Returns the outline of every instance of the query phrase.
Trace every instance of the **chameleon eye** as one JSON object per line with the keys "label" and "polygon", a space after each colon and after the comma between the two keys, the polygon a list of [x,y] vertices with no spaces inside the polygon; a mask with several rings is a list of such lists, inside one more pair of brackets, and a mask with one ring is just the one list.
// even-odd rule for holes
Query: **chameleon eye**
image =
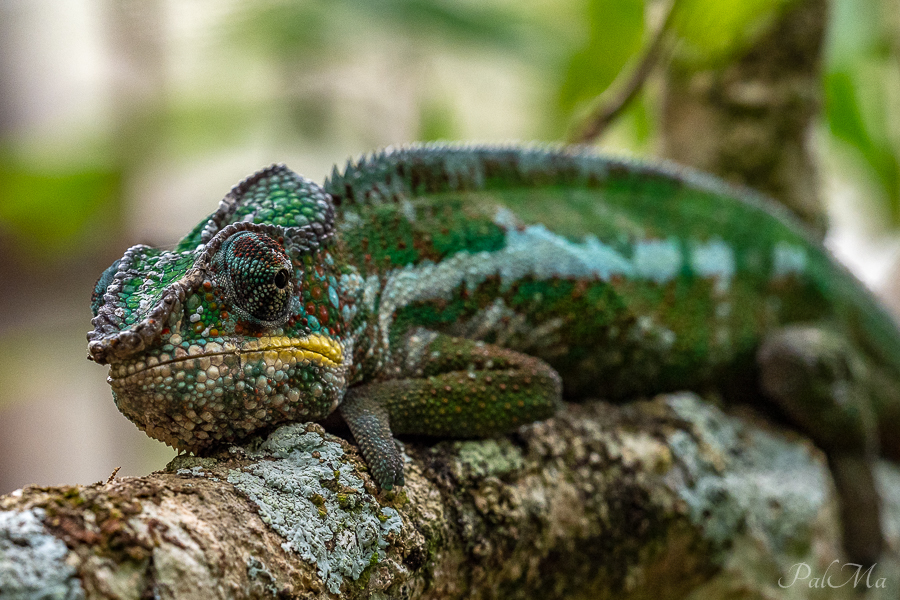
{"label": "chameleon eye", "polygon": [[219,284],[223,286],[234,305],[247,317],[261,325],[272,326],[280,325],[288,317],[292,293],[292,265],[282,246],[267,235],[254,232],[241,232],[228,239],[222,246],[213,262]]}
{"label": "chameleon eye", "polygon": [[288,284],[290,280],[290,275],[287,269],[280,269],[276,274],[273,280],[275,287],[281,290],[285,288]]}

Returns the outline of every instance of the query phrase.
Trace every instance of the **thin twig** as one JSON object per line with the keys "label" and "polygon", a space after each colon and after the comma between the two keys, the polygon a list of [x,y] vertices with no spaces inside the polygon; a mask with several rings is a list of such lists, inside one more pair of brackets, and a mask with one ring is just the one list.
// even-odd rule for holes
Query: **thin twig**
{"label": "thin twig", "polygon": [[106,485],[109,485],[115,478],[118,472],[121,468],[120,466],[115,468],[109,477],[106,482]]}
{"label": "thin twig", "polygon": [[[619,85],[618,81],[623,78],[623,72],[597,100],[594,107],[570,139],[571,143],[590,143],[595,141],[606,129],[628,106],[642,88],[663,52],[665,37],[671,26],[679,0],[671,0],[666,15],[635,69],[631,71],[625,83]],[[608,90],[614,90],[611,94]]]}

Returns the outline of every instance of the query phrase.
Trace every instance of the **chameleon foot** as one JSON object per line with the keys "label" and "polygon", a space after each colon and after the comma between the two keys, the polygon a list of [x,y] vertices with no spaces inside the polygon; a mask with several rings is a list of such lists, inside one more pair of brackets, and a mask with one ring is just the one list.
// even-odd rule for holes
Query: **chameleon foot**
{"label": "chameleon foot", "polygon": [[384,490],[391,490],[395,485],[404,486],[403,461],[391,432],[388,411],[381,402],[376,399],[372,384],[349,389],[339,409],[359,446],[362,453],[373,474],[376,483]]}

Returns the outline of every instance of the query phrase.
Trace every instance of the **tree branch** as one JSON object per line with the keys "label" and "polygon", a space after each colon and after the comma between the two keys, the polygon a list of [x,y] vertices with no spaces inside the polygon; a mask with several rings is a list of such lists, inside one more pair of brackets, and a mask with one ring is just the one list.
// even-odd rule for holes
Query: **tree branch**
{"label": "tree branch", "polygon": [[679,0],[670,0],[665,16],[637,64],[630,72],[623,71],[608,89],[594,103],[594,107],[570,137],[569,143],[588,144],[595,142],[613,121],[617,119],[639,93],[647,79],[662,56]]}
{"label": "tree branch", "polygon": [[[802,560],[816,568],[840,557],[833,505],[822,457],[805,442],[746,419],[729,416],[691,394],[679,394],[619,407],[600,402],[569,406],[555,419],[522,428],[517,435],[492,440],[434,443],[408,442],[407,486],[395,494],[375,489],[353,445],[313,424],[282,427],[255,450],[236,447],[213,458],[178,457],[165,472],[85,486],[28,487],[0,499],[0,596],[14,598],[53,592],[60,598],[223,598],[294,597],[515,598],[682,597],[686,594],[726,590],[778,595],[777,581]],[[900,475],[892,467],[884,471],[884,484],[900,488]],[[900,507],[887,506],[890,523],[900,524]],[[829,598],[833,590],[814,589],[815,598]]]}

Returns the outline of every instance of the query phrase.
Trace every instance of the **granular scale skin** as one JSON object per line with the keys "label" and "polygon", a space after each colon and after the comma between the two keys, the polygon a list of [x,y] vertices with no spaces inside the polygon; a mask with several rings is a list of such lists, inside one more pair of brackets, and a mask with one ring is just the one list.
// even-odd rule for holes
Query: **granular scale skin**
{"label": "granular scale skin", "polygon": [[[605,158],[583,148],[460,146],[437,144],[388,150],[349,164],[320,187],[278,164],[260,171],[235,187],[216,209],[170,252],[136,245],[101,275],[92,298],[94,330],[88,334],[90,359],[110,366],[109,378],[118,408],[148,434],[179,449],[201,453],[286,422],[321,419],[340,409],[381,488],[403,484],[403,462],[392,437],[396,432],[458,438],[491,436],[552,416],[563,398],[603,397],[615,400],[684,389],[729,393],[733,383],[761,371],[764,389],[787,415],[828,452],[864,457],[878,433],[882,452],[900,458],[900,397],[866,388],[862,380],[900,382],[900,333],[882,308],[790,215],[764,198],[686,169]],[[776,364],[789,354],[803,357],[832,383],[785,392]],[[831,369],[833,339],[859,369]],[[878,432],[863,425],[855,403],[866,403],[878,417]],[[835,394],[838,382],[858,391],[850,406]],[[861,432],[841,449],[831,443],[847,430]],[[828,334],[791,333],[806,326]]]}

